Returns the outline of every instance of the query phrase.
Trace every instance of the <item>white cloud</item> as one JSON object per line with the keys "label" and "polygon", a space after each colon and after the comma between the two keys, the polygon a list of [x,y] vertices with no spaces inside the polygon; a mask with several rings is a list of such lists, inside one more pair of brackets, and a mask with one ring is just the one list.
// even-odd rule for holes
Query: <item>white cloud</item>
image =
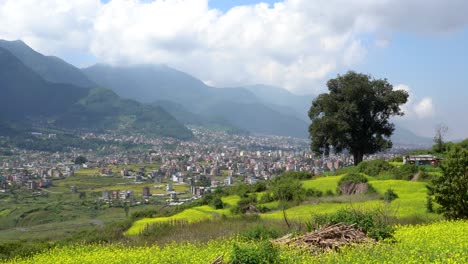
{"label": "white cloud", "polygon": [[[339,0],[318,1],[302,0],[286,0],[273,5],[261,4],[235,7],[225,12],[210,8],[207,0],[158,0],[150,2],[139,0],[113,0],[103,5],[99,0],[0,0],[0,39],[22,39],[36,49],[47,54],[65,54],[71,51],[90,52],[102,62],[117,64],[124,63],[164,63],[192,74],[217,86],[229,86],[256,83],[271,84],[302,92],[316,93],[325,91],[324,81],[334,72],[346,70],[365,59],[368,49],[376,46],[384,48],[392,37],[389,32],[404,31],[431,33],[442,33],[454,31],[467,25],[468,19],[464,11],[468,9],[468,1],[460,0],[437,1],[407,0],[353,0],[344,2]],[[363,39],[370,36],[376,45],[365,46]]]}
{"label": "white cloud", "polygon": [[414,110],[416,114],[419,118],[425,118],[433,116],[434,112],[432,101],[432,98],[426,97],[424,98],[414,106]]}
{"label": "white cloud", "polygon": [[405,118],[414,119],[414,118],[421,119],[425,119],[431,117],[433,117],[434,113],[434,107],[432,102],[432,98],[428,97],[424,97],[419,101],[415,101],[415,97],[411,90],[409,86],[404,84],[399,84],[394,86],[394,90],[401,90],[406,91],[409,95],[407,103],[401,107],[401,108],[405,114]]}

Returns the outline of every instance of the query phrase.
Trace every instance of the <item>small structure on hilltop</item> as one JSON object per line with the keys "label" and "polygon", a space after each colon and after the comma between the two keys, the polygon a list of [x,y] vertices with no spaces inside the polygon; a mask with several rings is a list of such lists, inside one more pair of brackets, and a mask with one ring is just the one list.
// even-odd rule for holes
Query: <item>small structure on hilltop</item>
{"label": "small structure on hilltop", "polygon": [[408,164],[425,165],[438,166],[442,160],[442,158],[439,158],[433,155],[408,155],[403,157],[403,162],[404,164]]}

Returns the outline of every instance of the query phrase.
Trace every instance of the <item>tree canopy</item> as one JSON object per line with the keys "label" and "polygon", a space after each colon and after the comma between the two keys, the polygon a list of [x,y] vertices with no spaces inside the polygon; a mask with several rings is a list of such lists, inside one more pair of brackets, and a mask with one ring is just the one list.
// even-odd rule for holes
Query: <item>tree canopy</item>
{"label": "tree canopy", "polygon": [[392,85],[385,79],[375,79],[369,75],[349,71],[344,75],[339,75],[327,82],[329,93],[320,94],[313,102],[308,114],[312,122],[309,128],[309,132],[311,139],[311,150],[318,154],[328,154],[332,146],[337,153],[347,149],[353,154],[355,166],[362,160],[365,154],[372,154],[390,148],[392,144],[390,137],[394,130],[394,125],[389,121],[390,117],[405,115],[399,107],[407,102],[408,92],[401,90],[394,90]]}
{"label": "tree canopy", "polygon": [[435,175],[427,187],[430,195],[434,195],[435,201],[441,206],[440,210],[446,218],[453,219],[468,218],[468,150],[460,147],[455,147],[449,154],[446,160],[442,161],[441,168],[443,173],[440,175]]}

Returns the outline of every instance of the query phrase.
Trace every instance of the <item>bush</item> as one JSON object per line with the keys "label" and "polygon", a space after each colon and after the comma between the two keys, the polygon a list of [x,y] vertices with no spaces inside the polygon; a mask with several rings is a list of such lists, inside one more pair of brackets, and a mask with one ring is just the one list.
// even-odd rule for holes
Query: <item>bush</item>
{"label": "bush", "polygon": [[145,209],[147,210],[142,210],[134,212],[131,213],[130,217],[132,221],[135,221],[139,219],[146,218],[150,218],[156,215],[157,215],[158,212],[156,210],[152,209]]}
{"label": "bush", "polygon": [[403,162],[403,157],[401,156],[396,156],[394,157],[388,161],[392,162]]}
{"label": "bush", "polygon": [[251,206],[255,206],[257,202],[257,195],[255,194],[251,194],[246,197],[242,197],[239,201],[235,207],[231,208],[231,212],[234,214],[243,214],[247,212],[250,207]]}
{"label": "bush", "polygon": [[215,209],[223,209],[225,206],[221,198],[221,194],[217,193],[219,194],[205,194],[201,200],[201,204],[204,205],[209,205]]}
{"label": "bush", "polygon": [[214,208],[215,209],[223,209],[225,206],[221,198],[217,196],[218,197],[216,197],[211,201],[210,206]]}
{"label": "bush", "polygon": [[306,190],[306,196],[309,197],[319,197],[323,196],[323,192],[319,190],[312,188]]}
{"label": "bush", "polygon": [[433,199],[432,196],[428,195],[427,194],[426,201],[426,212],[430,213],[434,213],[433,203]]}
{"label": "bush", "polygon": [[274,239],[279,237],[280,233],[277,229],[270,227],[268,227],[262,224],[257,226],[252,229],[248,230],[242,234],[242,236],[250,240],[259,240],[270,239]]}
{"label": "bush", "polygon": [[289,177],[277,177],[271,181],[271,192],[274,199],[280,201],[289,202],[293,201],[294,202],[300,202],[305,200],[306,194],[306,190],[302,187],[302,183],[297,179]]}
{"label": "bush", "polygon": [[278,249],[273,246],[269,241],[263,241],[252,245],[253,244],[244,245],[234,244],[233,249],[231,255],[231,264],[264,264],[279,263],[279,253]]}
{"label": "bush", "polygon": [[268,203],[274,201],[274,199],[271,193],[269,192],[265,192],[261,197],[259,201],[261,203]]}
{"label": "bush", "polygon": [[[366,177],[360,174],[356,173],[349,173],[341,178],[338,182],[337,191],[336,189],[337,194],[342,194],[343,189],[344,189],[351,185],[366,184],[367,188],[366,193],[375,193],[375,189],[369,184],[368,185],[368,181]],[[353,190],[353,194],[358,192],[357,188],[355,193]]]}
{"label": "bush", "polygon": [[315,217],[314,222],[318,225],[336,224],[340,223],[351,224],[355,224],[357,228],[358,228],[367,234],[368,236],[377,240],[380,240],[393,237],[394,228],[391,225],[387,224],[383,216],[382,216],[376,211],[370,211],[366,212],[350,209],[342,209],[331,215],[320,215]]}
{"label": "bush", "polygon": [[310,171],[289,171],[284,173],[279,177],[287,177],[299,180],[305,180],[310,179],[314,176],[313,175]]}
{"label": "bush", "polygon": [[412,179],[415,174],[419,171],[419,169],[418,165],[412,164],[405,164],[401,166],[393,168],[392,173],[395,179],[410,180]]}
{"label": "bush", "polygon": [[464,219],[468,218],[468,150],[458,147],[449,153],[448,158],[441,163],[442,175],[435,175],[427,187],[430,195],[434,195],[435,201],[441,206],[440,210],[447,219]]}
{"label": "bush", "polygon": [[398,198],[398,196],[394,191],[393,189],[389,188],[384,194],[384,201],[388,203],[389,203]]}
{"label": "bush", "polygon": [[52,248],[54,247],[54,243],[46,241],[33,241],[19,240],[21,241],[9,242],[4,242],[0,244],[0,260],[5,260],[10,259],[16,257],[28,257]]}
{"label": "bush", "polygon": [[374,160],[362,162],[356,167],[358,167],[358,171],[365,174],[376,177],[377,176],[383,172],[392,170],[394,167],[386,161],[381,159],[378,159]]}
{"label": "bush", "polygon": [[419,169],[419,174],[420,172],[419,178],[425,180],[430,179],[432,178],[430,174],[427,172],[427,168],[424,166],[420,166]]}

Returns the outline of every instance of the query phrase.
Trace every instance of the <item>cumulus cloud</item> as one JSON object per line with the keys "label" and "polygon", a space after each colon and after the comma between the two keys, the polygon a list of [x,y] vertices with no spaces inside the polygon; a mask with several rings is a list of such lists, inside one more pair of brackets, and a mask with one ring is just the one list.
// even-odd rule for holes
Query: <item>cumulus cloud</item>
{"label": "cumulus cloud", "polygon": [[[157,0],[153,1],[131,0],[112,0],[104,5],[98,0],[0,0],[0,39],[22,39],[35,48],[48,54],[60,54],[72,50],[91,53],[101,62],[118,64],[162,63],[192,74],[216,86],[230,86],[257,83],[271,84],[284,87],[294,91],[313,93],[324,92],[323,82],[334,72],[347,69],[364,60],[369,49],[376,46],[386,47],[393,31],[411,31],[436,34],[454,31],[467,25],[468,19],[464,11],[468,9],[468,1],[460,0],[437,1],[407,0],[355,0],[347,1],[331,0],[325,1],[287,0],[271,5],[263,3],[247,6],[236,6],[225,12],[210,8],[208,0]],[[371,48],[364,45],[363,39],[369,36],[375,40]],[[384,38],[380,37],[382,33],[389,35]]]}
{"label": "cumulus cloud", "polygon": [[426,97],[425,97],[414,106],[414,110],[418,117],[422,118],[431,117],[434,113],[432,101],[432,98]]}
{"label": "cumulus cloud", "polygon": [[394,90],[402,90],[408,92],[409,96],[407,103],[401,107],[401,108],[405,114],[405,117],[415,119],[413,118],[423,119],[431,117],[434,115],[434,107],[432,102],[432,98],[428,97],[425,97],[418,101],[416,100],[414,95],[409,86],[404,84],[399,84],[394,86]]}

